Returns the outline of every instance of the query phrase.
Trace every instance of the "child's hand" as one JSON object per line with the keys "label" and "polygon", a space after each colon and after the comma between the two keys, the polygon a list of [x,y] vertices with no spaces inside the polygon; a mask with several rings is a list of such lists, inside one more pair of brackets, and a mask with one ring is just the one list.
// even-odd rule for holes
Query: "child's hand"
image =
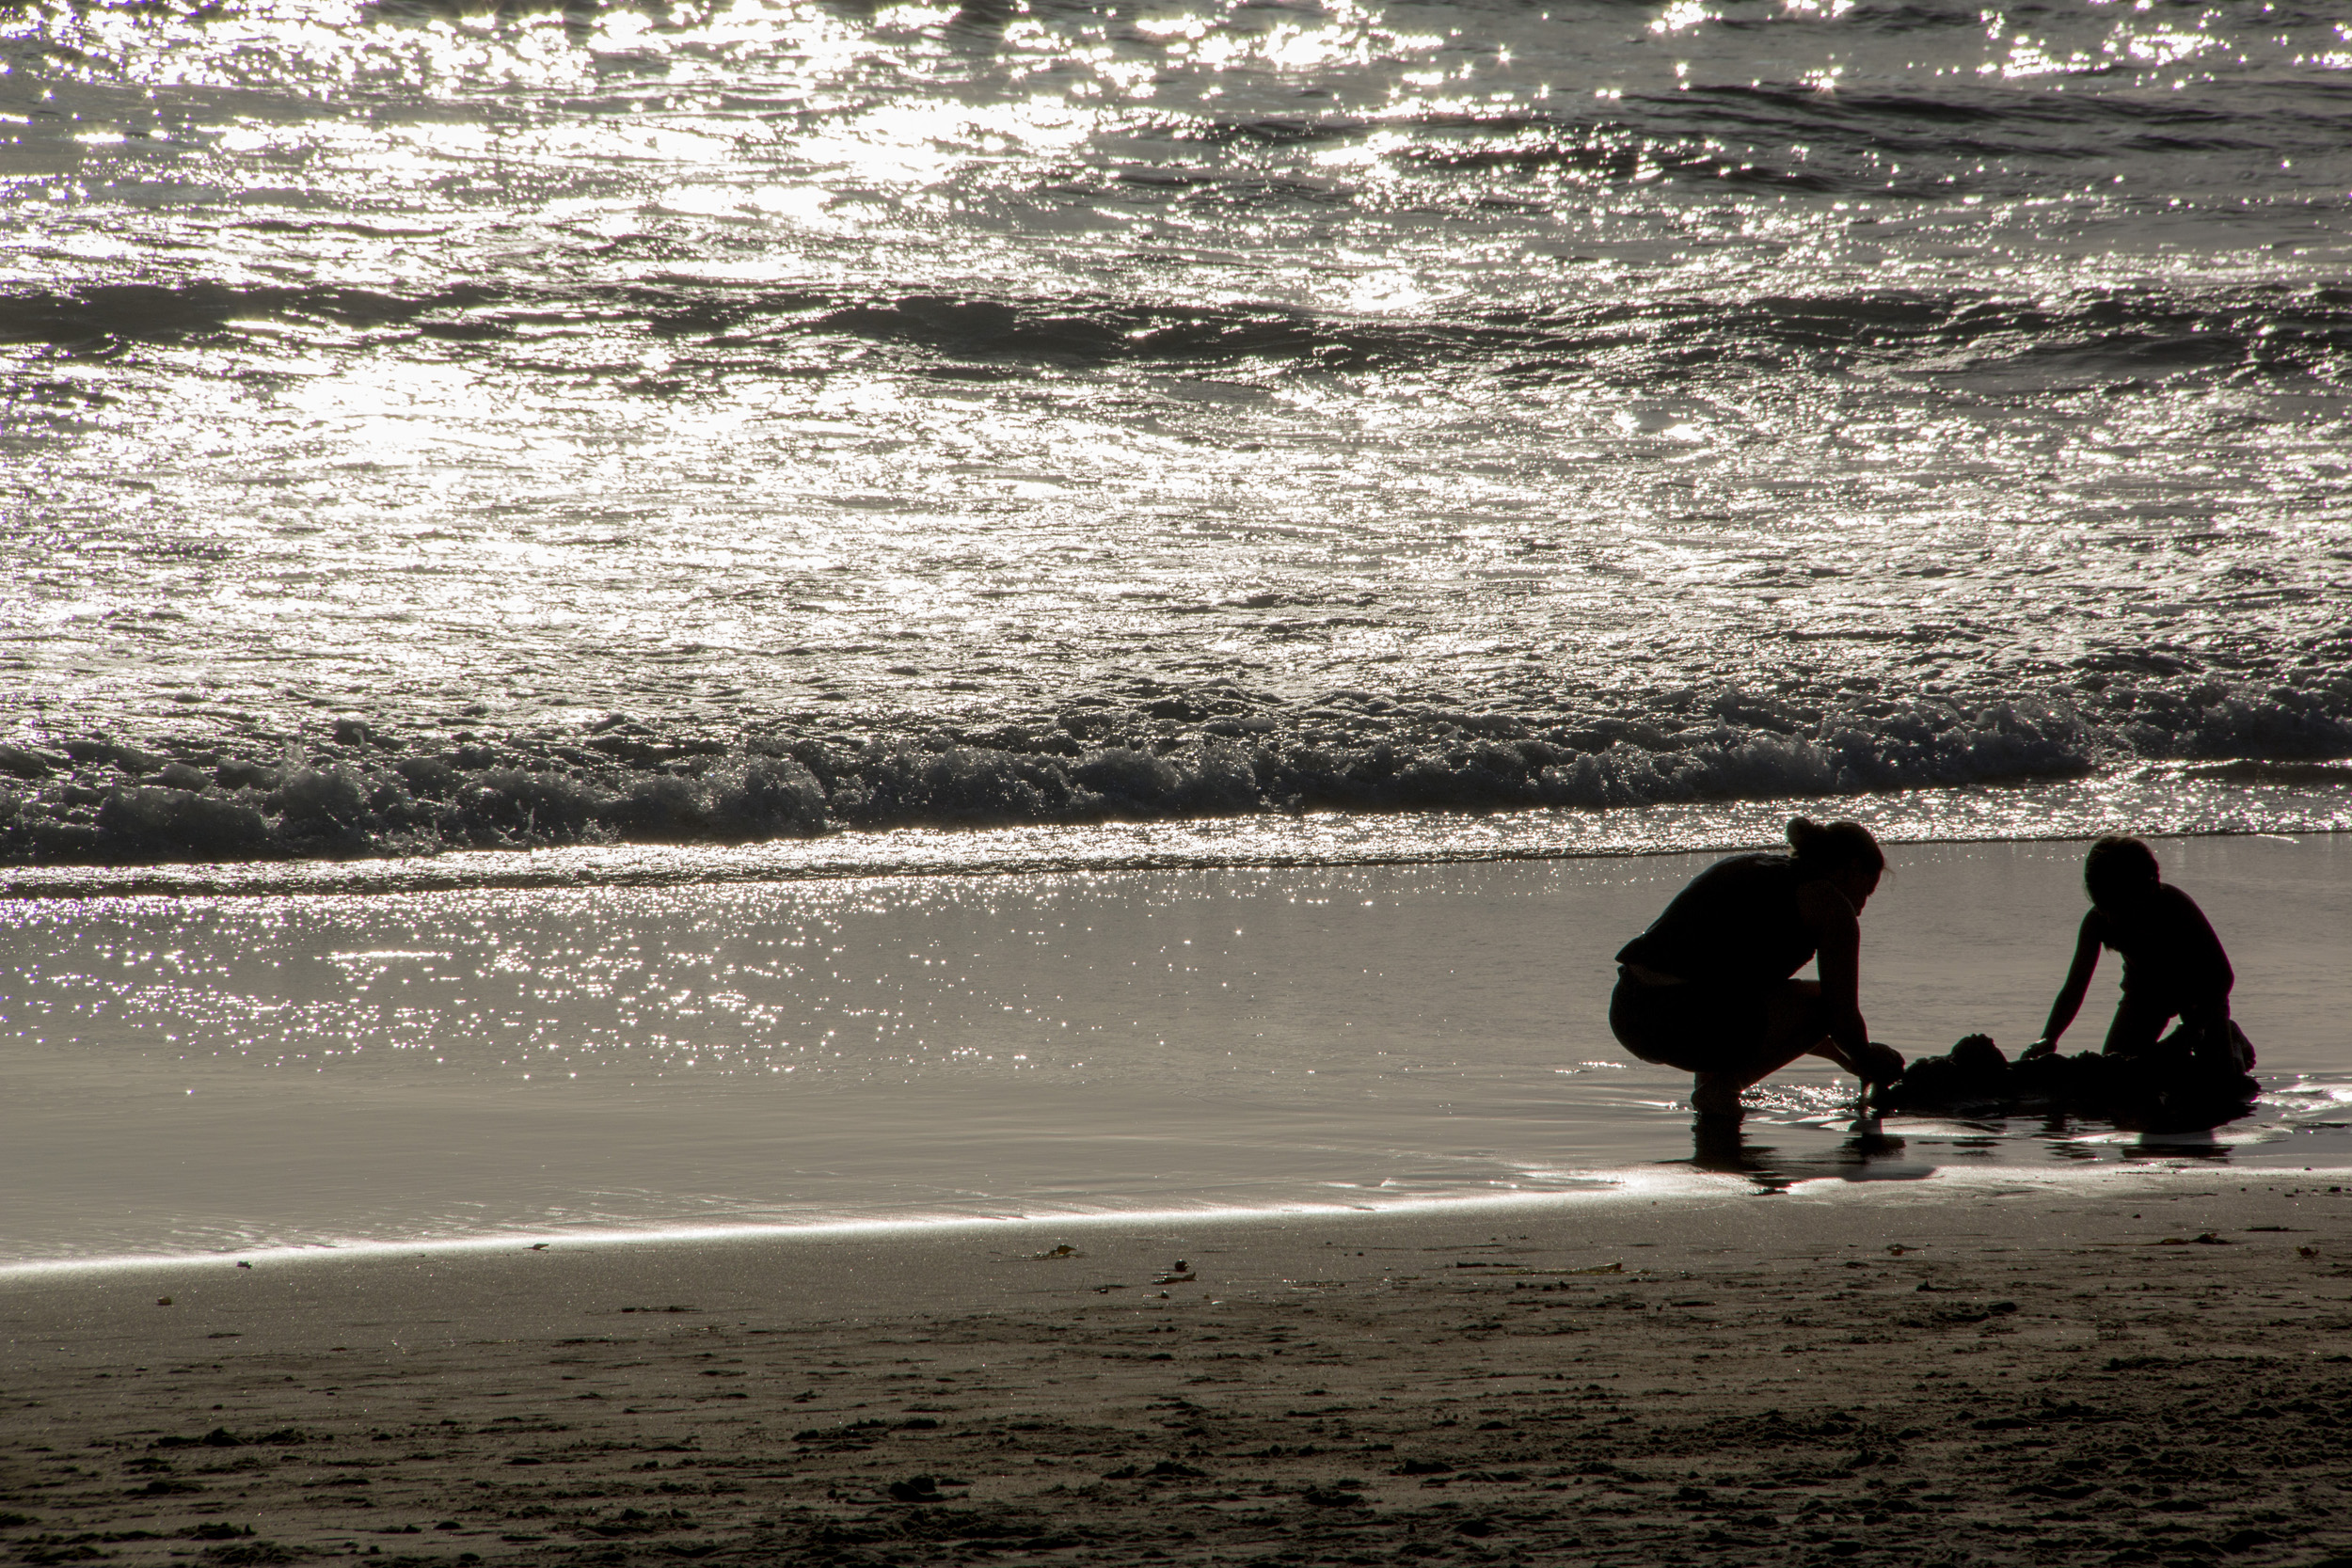
{"label": "child's hand", "polygon": [[2031,1060],[2053,1053],[2057,1048],[2056,1040],[2046,1036],[2038,1039],[2025,1049],[2019,1057],[2019,1061]]}
{"label": "child's hand", "polygon": [[1889,1046],[1874,1041],[1869,1042],[1863,1060],[1857,1067],[1857,1073],[1866,1085],[1891,1083],[1901,1076],[1906,1065],[1905,1059],[1899,1052]]}

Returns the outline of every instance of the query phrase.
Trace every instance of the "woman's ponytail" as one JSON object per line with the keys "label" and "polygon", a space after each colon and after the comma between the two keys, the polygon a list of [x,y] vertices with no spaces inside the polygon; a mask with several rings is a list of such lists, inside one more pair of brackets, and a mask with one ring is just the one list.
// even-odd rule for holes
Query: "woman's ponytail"
{"label": "woman's ponytail", "polygon": [[1808,878],[1831,876],[1851,866],[1863,866],[1874,874],[1883,871],[1884,855],[1873,834],[1860,823],[1848,820],[1823,825],[1803,816],[1791,817],[1786,831],[1792,857],[1801,870]]}

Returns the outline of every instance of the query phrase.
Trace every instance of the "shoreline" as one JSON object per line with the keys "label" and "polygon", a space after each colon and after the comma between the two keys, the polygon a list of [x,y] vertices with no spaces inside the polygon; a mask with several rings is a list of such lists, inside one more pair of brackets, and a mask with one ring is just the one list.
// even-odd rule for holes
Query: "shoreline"
{"label": "shoreline", "polygon": [[718,1561],[995,1562],[1484,1560],[1516,1551],[1553,1561],[1635,1565],[1712,1551],[1770,1564],[2230,1560],[2310,1566],[2352,1541],[2352,1460],[2313,1432],[2352,1413],[2342,1333],[2352,1294],[2352,1197],[2337,1183],[2206,1170],[2148,1176],[2129,1194],[1813,1192],[1518,1215],[1345,1216],[1012,1235],[505,1249],[469,1257],[342,1259],[0,1282],[10,1399],[0,1416],[0,1532],[22,1551],[254,1565],[356,1553],[415,1564]]}
{"label": "shoreline", "polygon": [[1567,1174],[1568,1185],[1537,1191],[1403,1199],[1388,1203],[1342,1202],[1130,1210],[609,1228],[518,1228],[462,1237],[342,1241],[165,1253],[0,1261],[0,1292],[17,1284],[75,1276],[106,1277],[152,1272],[156,1277],[222,1266],[428,1263],[521,1250],[540,1253],[747,1247],[856,1243],[882,1245],[969,1245],[998,1238],[1016,1248],[1041,1238],[1146,1227],[1178,1234],[1224,1228],[1389,1221],[1406,1224],[1564,1223],[1580,1212],[1670,1205],[1691,1211],[1748,1198],[1826,1202],[1831,1192],[1851,1192],[1859,1202],[1976,1201],[2037,1190],[2069,1201],[2102,1201],[2178,1179],[2228,1174],[2273,1183],[2296,1176],[2352,1186],[2352,1154],[2336,1164],[2287,1166],[2218,1165],[2202,1150],[2166,1155],[2159,1146],[2129,1164],[1944,1165],[1922,1173],[1880,1177],[1819,1169],[1734,1171],[1618,1166]]}
{"label": "shoreline", "polygon": [[430,855],[111,864],[0,865],[0,904],[116,897],[280,897],[686,887],[947,877],[1510,863],[1741,851],[1778,846],[1789,816],[1856,812],[1887,846],[1947,847],[2082,842],[2117,831],[2150,838],[2309,837],[2352,833],[2352,795],[2344,790],[2249,789],[2180,823],[2157,819],[2151,807],[2046,828],[2052,801],[2087,811],[2079,780],[1906,791],[1889,795],[1734,801],[1677,802],[1593,810],[1331,812],[1059,826],[856,829],[815,838],[781,838],[731,846],[628,844],[452,849]]}
{"label": "shoreline", "polygon": [[[883,883],[260,900],[119,900],[9,906],[0,963],[15,976],[0,1012],[0,1070],[11,1088],[0,1182],[16,1194],[2,1252],[28,1262],[368,1243],[957,1219],[1386,1208],[1554,1193],[1597,1180],[1785,1187],[1820,1176],[1886,1183],[1983,1164],[2016,1172],[2221,1156],[2237,1170],[2352,1164],[2337,932],[2352,908],[2344,838],[2170,840],[2159,849],[2231,942],[2267,1101],[2213,1146],[2150,1146],[2096,1123],[1903,1117],[1857,1136],[1850,1082],[1823,1064],[1800,1065],[1756,1089],[1742,1143],[1701,1148],[1681,1105],[1689,1077],[1627,1059],[1604,1028],[1613,946],[1655,915],[1704,857],[1611,857],[1528,863],[908,879]],[[1889,890],[1872,906],[1865,1001],[1877,1037],[1915,1056],[1978,1031],[2016,1045],[2043,1013],[2080,910],[2078,849],[1999,845],[1895,848]]]}

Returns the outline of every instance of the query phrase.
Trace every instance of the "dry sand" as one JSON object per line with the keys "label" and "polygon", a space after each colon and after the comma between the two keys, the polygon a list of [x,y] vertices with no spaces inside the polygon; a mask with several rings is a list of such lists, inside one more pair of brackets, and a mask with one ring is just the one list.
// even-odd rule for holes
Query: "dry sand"
{"label": "dry sand", "polygon": [[404,1563],[1454,1562],[2320,1563],[2352,1552],[2352,1196],[2324,1174],[2268,1180],[2219,1167],[2069,1185],[1993,1178],[1675,1200],[1631,1198],[1437,1214],[1138,1223],[261,1260],[10,1276],[0,1288],[8,1348],[0,1423],[0,1539],[17,1561],[259,1563],[355,1552]]}

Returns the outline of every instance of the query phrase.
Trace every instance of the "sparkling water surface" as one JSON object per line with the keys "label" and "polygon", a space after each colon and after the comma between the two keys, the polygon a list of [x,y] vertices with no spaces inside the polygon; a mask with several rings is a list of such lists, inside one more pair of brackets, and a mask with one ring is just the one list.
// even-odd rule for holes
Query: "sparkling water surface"
{"label": "sparkling water surface", "polygon": [[[226,4],[197,10],[33,0],[0,9],[0,881],[6,1259],[848,1219],[1389,1202],[1682,1178],[1769,1192],[1805,1179],[2197,1162],[2344,1164],[2340,831],[2352,824],[2351,27],[2337,6],[1711,0],[1584,4],[732,0],[689,5]],[[2036,1029],[2079,900],[2068,834],[2239,832],[2165,849],[2230,942],[2266,1078],[2257,1115],[2203,1144],[2074,1126],[1910,1124],[1857,1132],[1825,1070],[1762,1090],[1743,1146],[1693,1148],[1676,1077],[1626,1064],[1599,1023],[1605,962],[1691,863],[1558,857],[1767,844],[1799,804],[1872,821],[1945,896],[1873,906],[1871,1021],[1906,1051]]]}
{"label": "sparkling water surface", "polygon": [[[681,837],[1336,806],[1598,806],[2099,774],[2157,759],[2298,760],[2352,754],[2345,214],[2352,193],[2352,41],[2335,7],[1254,3],[602,6],[235,5],[185,16],[48,0],[0,16],[0,230],[1,656],[21,745],[88,744],[15,812],[8,859],[98,861]],[[178,795],[116,800],[125,771]],[[794,758],[744,784],[744,750]]]}
{"label": "sparkling water surface", "polygon": [[[208,895],[0,903],[0,1081],[8,1099],[0,1262],[292,1246],[824,1224],[1316,1209],[1701,1190],[1779,1194],[1817,1180],[1915,1180],[1980,1169],[2089,1178],[2124,1168],[2352,1166],[2352,1074],[2344,1070],[2341,934],[2352,918],[2343,835],[2161,842],[2169,870],[2209,911],[2238,962],[2237,1015],[2262,1053],[2262,1102],[2214,1134],[2145,1135],[2086,1120],[1895,1118],[1857,1127],[1851,1084],[1816,1062],[1755,1090],[1743,1138],[1694,1140],[1685,1077],[1630,1060],[1605,1028],[1612,954],[1704,861],[1677,855],[1510,863],[914,876],[758,883],[251,897]],[[1905,846],[1866,919],[1864,1002],[1875,1035],[1916,1054],[1983,1028],[2014,1049],[2037,1035],[2080,914],[2077,845]],[[2113,986],[2110,965],[2069,1047],[2095,1049]]]}

